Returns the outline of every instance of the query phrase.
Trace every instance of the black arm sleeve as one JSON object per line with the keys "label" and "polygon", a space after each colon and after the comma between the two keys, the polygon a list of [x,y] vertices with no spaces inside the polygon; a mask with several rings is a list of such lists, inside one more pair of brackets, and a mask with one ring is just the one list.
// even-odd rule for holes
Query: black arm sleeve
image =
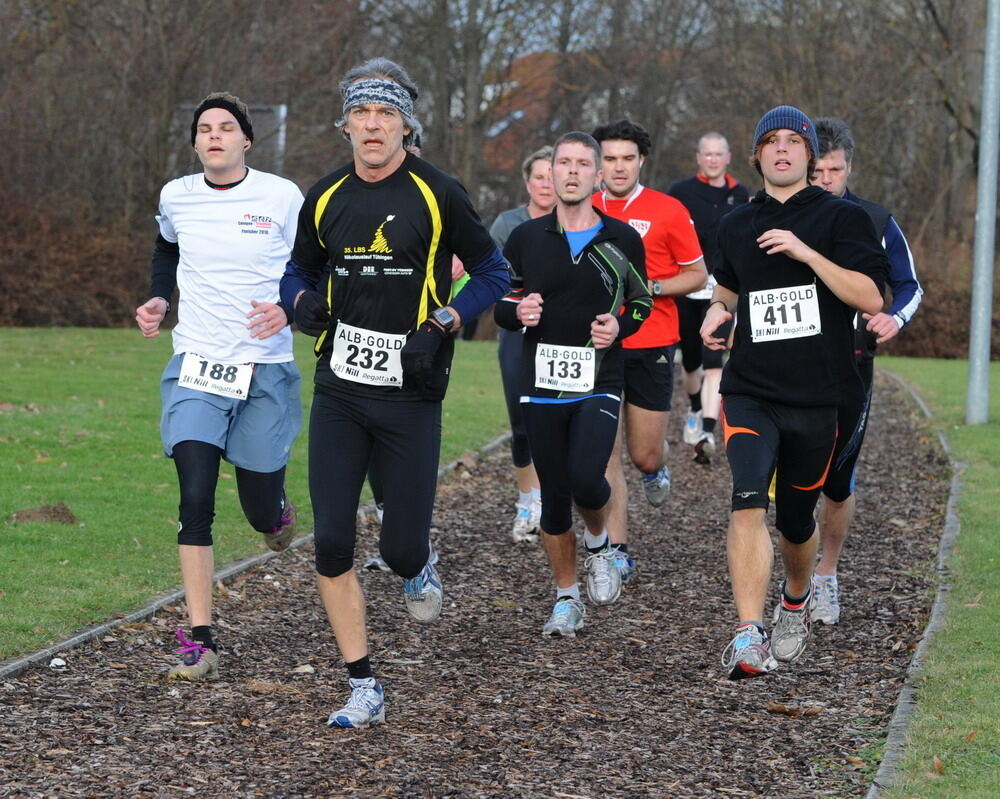
{"label": "black arm sleeve", "polygon": [[154,244],[154,249],[151,261],[151,297],[162,297],[169,303],[176,286],[176,274],[180,256],[178,242],[169,242],[159,233]]}

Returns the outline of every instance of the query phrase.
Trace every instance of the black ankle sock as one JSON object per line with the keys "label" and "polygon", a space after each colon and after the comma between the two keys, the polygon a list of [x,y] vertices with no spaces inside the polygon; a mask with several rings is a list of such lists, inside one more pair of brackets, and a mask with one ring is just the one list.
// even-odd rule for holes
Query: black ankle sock
{"label": "black ankle sock", "polygon": [[626,554],[628,553],[628,543],[623,543],[615,544],[611,543],[612,548],[616,548],[622,552]]}
{"label": "black ankle sock", "polygon": [[346,665],[350,678],[355,679],[362,679],[375,677],[371,665],[369,655],[365,656],[352,662],[346,663]]}
{"label": "black ankle sock", "polygon": [[217,652],[217,644],[214,639],[212,626],[207,625],[202,626],[193,626],[191,632],[191,639],[201,644],[214,652]]}
{"label": "black ankle sock", "polygon": [[692,413],[696,413],[702,410],[702,406],[701,402],[700,391],[693,394],[688,394],[690,403],[690,409]]}
{"label": "black ankle sock", "polygon": [[714,431],[717,421],[716,419],[708,417],[703,417],[702,422],[702,426],[704,431],[708,433],[714,433]]}

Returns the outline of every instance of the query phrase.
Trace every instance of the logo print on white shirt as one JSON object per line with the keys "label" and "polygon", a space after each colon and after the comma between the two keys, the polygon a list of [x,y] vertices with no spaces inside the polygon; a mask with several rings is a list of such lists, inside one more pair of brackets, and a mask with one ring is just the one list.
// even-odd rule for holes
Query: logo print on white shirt
{"label": "logo print on white shirt", "polygon": [[652,224],[651,220],[629,219],[627,223],[640,234],[643,239],[650,229]]}

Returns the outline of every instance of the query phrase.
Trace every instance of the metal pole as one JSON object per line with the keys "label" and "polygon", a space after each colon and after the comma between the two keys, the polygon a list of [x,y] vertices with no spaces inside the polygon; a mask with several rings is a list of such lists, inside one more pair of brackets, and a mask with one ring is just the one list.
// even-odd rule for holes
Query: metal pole
{"label": "metal pole", "polygon": [[1000,0],[988,0],[983,85],[974,252],[969,351],[969,376],[966,415],[966,424],[982,424],[988,421],[990,356],[995,248],[996,204],[998,173],[998,131],[1000,127]]}

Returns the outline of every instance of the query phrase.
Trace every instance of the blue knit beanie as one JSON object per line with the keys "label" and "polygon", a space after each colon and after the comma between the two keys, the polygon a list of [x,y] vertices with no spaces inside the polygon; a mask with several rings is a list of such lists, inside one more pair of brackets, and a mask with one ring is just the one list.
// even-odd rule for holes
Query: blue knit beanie
{"label": "blue knit beanie", "polygon": [[756,152],[757,147],[763,137],[769,132],[781,129],[793,130],[807,138],[811,151],[811,158],[819,158],[819,144],[814,124],[808,116],[800,110],[792,106],[782,105],[771,109],[762,116],[755,129],[752,149],[752,153]]}

